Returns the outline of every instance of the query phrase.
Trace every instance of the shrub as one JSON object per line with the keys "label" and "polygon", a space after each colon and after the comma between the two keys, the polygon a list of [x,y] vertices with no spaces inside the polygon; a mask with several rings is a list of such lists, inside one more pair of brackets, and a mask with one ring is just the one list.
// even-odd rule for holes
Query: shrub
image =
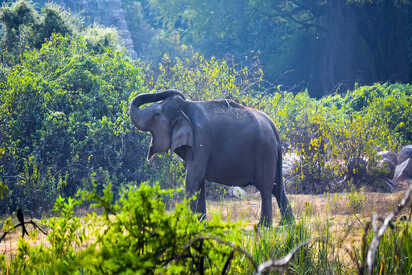
{"label": "shrub", "polygon": [[[273,228],[269,229],[260,228],[258,232],[244,232],[238,223],[228,222],[223,224],[219,215],[211,217],[206,221],[199,221],[198,216],[191,213],[188,201],[183,201],[176,204],[173,210],[166,211],[166,206],[162,198],[172,196],[177,190],[162,190],[159,185],[142,184],[138,187],[131,185],[124,189],[118,201],[115,201],[110,182],[101,193],[95,183],[93,191],[80,191],[80,200],[58,198],[53,208],[59,216],[43,222],[50,227],[47,238],[49,245],[34,245],[23,239],[19,241],[16,257],[6,262],[4,258],[0,258],[0,271],[18,273],[66,274],[81,273],[91,274],[112,273],[143,273],[155,274],[159,273],[176,274],[199,273],[214,274],[220,272],[226,267],[226,271],[234,273],[251,273],[256,270],[249,257],[257,264],[284,256],[300,243],[311,238],[303,219],[296,224],[277,229]],[[331,239],[327,228],[321,235],[324,241],[299,248],[287,268],[293,274],[300,274],[305,271],[312,272],[335,272],[341,270],[341,265],[329,243]],[[103,214],[99,217],[94,212],[87,217],[79,218],[74,215],[74,210],[81,200],[94,203],[92,206],[103,210]],[[247,257],[240,250],[246,251]]]}
{"label": "shrub", "polygon": [[[14,176],[24,172],[23,160],[30,157],[37,166],[41,178],[49,174],[56,178],[67,178],[68,184],[62,187],[62,191],[67,194],[73,194],[88,178],[91,173],[106,170],[115,182],[125,182],[145,177],[142,172],[145,168],[143,149],[138,141],[144,138],[133,131],[128,119],[128,103],[130,92],[141,89],[141,69],[120,51],[107,47],[97,52],[88,49],[87,43],[82,37],[70,36],[52,35],[49,42],[45,43],[40,50],[28,50],[23,54],[20,64],[13,66],[7,76],[7,81],[0,84],[2,91],[0,98],[2,122],[0,124],[0,148],[5,148],[5,152],[1,155],[3,180],[13,188],[16,182]],[[5,199],[11,203],[17,198],[11,191]],[[26,198],[21,201],[22,205],[26,205]],[[15,206],[9,205],[11,212]]]}

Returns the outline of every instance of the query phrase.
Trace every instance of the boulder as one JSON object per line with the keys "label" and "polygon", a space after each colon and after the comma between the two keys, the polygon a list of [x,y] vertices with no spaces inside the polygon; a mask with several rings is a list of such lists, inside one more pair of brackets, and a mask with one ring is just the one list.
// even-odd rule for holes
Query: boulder
{"label": "boulder", "polygon": [[377,169],[370,169],[373,170],[381,170],[379,171],[382,177],[393,178],[394,174],[398,161],[397,156],[395,153],[388,151],[382,151],[377,154],[380,158],[376,166]]}
{"label": "boulder", "polygon": [[398,162],[398,158],[396,153],[389,151],[381,151],[376,154],[380,157],[381,160],[385,160],[389,161],[395,166],[396,166]]}
{"label": "boulder", "polygon": [[402,163],[409,158],[412,158],[412,144],[404,146],[404,147],[400,150],[398,159],[399,163]]}
{"label": "boulder", "polygon": [[245,199],[247,196],[247,194],[245,190],[240,187],[236,187],[236,186],[234,187],[229,187],[228,194],[229,195],[238,199]]}
{"label": "boulder", "polygon": [[297,163],[299,162],[299,158],[296,153],[285,153],[282,162],[282,173],[283,177],[288,178],[291,176],[292,176],[292,172],[295,168]]}
{"label": "boulder", "polygon": [[395,170],[393,180],[395,183],[399,183],[401,181],[409,179],[412,179],[412,158],[407,158],[407,159],[397,166]]}

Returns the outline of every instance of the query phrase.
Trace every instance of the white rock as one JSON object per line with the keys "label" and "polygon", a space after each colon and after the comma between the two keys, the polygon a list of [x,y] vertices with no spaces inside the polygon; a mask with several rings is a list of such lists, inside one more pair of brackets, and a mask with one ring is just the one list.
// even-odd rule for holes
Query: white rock
{"label": "white rock", "polygon": [[245,199],[247,196],[247,194],[245,190],[240,187],[230,187],[228,193],[232,196],[239,199]]}

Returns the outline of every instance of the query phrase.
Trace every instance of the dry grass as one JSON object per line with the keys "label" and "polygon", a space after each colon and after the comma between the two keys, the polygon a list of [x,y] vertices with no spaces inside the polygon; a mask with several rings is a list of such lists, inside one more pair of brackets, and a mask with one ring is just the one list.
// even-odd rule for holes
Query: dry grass
{"label": "dry grass", "polygon": [[[334,220],[346,217],[354,218],[355,215],[361,218],[371,217],[373,213],[378,213],[381,215],[388,213],[393,209],[402,197],[405,191],[400,191],[395,193],[374,193],[370,192],[358,193],[365,198],[360,200],[361,205],[358,209],[351,204],[351,193],[312,195],[288,195],[290,201],[293,209],[294,215],[299,218],[304,216],[315,219],[324,219],[328,218]],[[252,225],[257,224],[260,216],[261,203],[259,194],[250,194],[247,199],[241,200],[208,201],[207,210],[209,215],[220,213],[223,220],[229,219],[233,221],[243,220]],[[274,224],[280,220],[280,214],[275,199],[273,199],[273,212]]]}
{"label": "dry grass", "polygon": [[[0,244],[0,254],[4,254],[9,259],[14,257],[17,251],[16,251],[18,246],[18,242],[22,235],[21,227],[18,227],[17,230],[9,233],[7,235]],[[26,229],[31,235],[28,237],[26,236],[27,239],[31,239],[31,244],[34,245],[47,244],[46,236],[37,231],[32,225],[26,224]],[[18,224],[17,219],[13,219],[12,224]],[[40,224],[40,221],[34,221],[38,224]],[[32,233],[36,232],[39,234]],[[1,231],[1,236],[3,233]]]}
{"label": "dry grass", "polygon": [[[338,256],[346,264],[355,268],[353,261],[351,260],[347,251],[360,246],[366,222],[376,213],[380,216],[384,216],[393,210],[405,194],[406,187],[394,193],[382,193],[368,192],[329,194],[315,195],[288,195],[290,201],[296,218],[304,218],[314,237],[321,235],[325,230],[328,225],[331,238],[336,245]],[[242,221],[246,222],[247,229],[251,230],[259,221],[261,207],[259,194],[253,194],[244,200],[231,200],[223,202],[208,202],[208,214],[220,213],[223,220]],[[274,224],[276,225],[280,219],[280,215],[275,198],[273,201],[273,210]]]}
{"label": "dry grass", "polygon": [[[405,191],[399,191],[394,193],[377,193],[367,192],[355,194],[351,193],[330,194],[316,195],[288,195],[295,217],[299,219],[304,217],[314,236],[321,234],[328,223],[331,235],[339,247],[347,247],[348,248],[359,245],[363,231],[364,225],[375,212],[382,216],[391,211],[401,199]],[[208,201],[207,206],[208,215],[220,214],[222,220],[241,221],[245,223],[245,230],[251,230],[258,223],[261,207],[260,196],[257,192],[256,194],[249,194],[247,198],[242,200]],[[0,254],[5,254],[10,260],[16,253],[18,241],[21,236],[20,227],[17,232],[13,232],[7,235],[5,239],[0,244]],[[280,221],[280,214],[275,199],[273,199],[273,216],[275,225]],[[46,237],[42,234],[37,234],[33,239],[32,245],[37,245],[41,243],[47,245]],[[341,248],[342,257],[350,262],[346,252]],[[35,229],[29,224],[27,230],[31,232]],[[361,204],[352,204],[358,197]],[[13,220],[13,224],[17,224],[17,220]],[[346,233],[350,231],[350,235]]]}

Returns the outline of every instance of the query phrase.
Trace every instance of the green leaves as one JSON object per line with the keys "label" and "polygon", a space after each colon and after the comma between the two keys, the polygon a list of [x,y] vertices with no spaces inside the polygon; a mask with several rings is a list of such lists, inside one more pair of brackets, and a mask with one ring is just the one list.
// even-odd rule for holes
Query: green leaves
{"label": "green leaves", "polygon": [[178,274],[182,272],[186,273],[193,269],[198,270],[198,260],[206,254],[213,265],[206,265],[206,270],[215,270],[215,264],[222,264],[221,258],[228,249],[218,250],[212,250],[209,244],[205,243],[201,251],[185,251],[189,241],[199,235],[208,233],[224,238],[226,230],[237,230],[234,224],[222,224],[220,220],[213,219],[207,223],[199,222],[197,215],[192,214],[186,201],[181,202],[176,204],[173,210],[167,211],[163,198],[172,198],[176,190],[162,190],[158,183],[153,186],[143,182],[139,187],[131,186],[125,189],[116,203],[112,205],[113,196],[110,183],[103,191],[103,196],[99,195],[96,189],[90,192],[82,191],[82,198],[95,202],[94,207],[104,208],[103,222],[104,222],[103,230],[96,231],[96,241],[81,255],[85,258],[81,262],[93,273],[126,273],[130,272],[143,274],[152,273],[166,273]]}
{"label": "green leaves", "polygon": [[[92,47],[89,42],[93,35],[82,37],[75,33],[65,36],[53,33],[39,49],[25,48],[18,62],[7,71],[6,82],[1,82],[0,109],[0,131],[8,137],[0,139],[0,148],[11,148],[6,152],[1,154],[0,158],[5,159],[1,172],[7,178],[1,179],[3,192],[7,186],[13,191],[18,189],[14,175],[23,173],[22,160],[30,156],[34,157],[41,177],[53,176],[55,184],[61,178],[67,177],[68,185],[64,188],[67,193],[73,195],[91,172],[102,170],[110,171],[110,176],[118,183],[122,181],[137,180],[136,175],[133,179],[122,169],[122,165],[128,166],[131,174],[138,175],[134,172],[146,164],[140,163],[136,159],[144,159],[144,155],[126,154],[126,150],[132,152],[140,150],[139,138],[132,130],[128,116],[128,102],[130,91],[139,91],[142,84],[141,68],[123,53],[115,40],[109,40],[110,31],[100,30],[104,40],[111,43],[101,44],[96,36]],[[5,197],[13,210],[17,195],[23,201],[36,200],[32,197],[24,197],[18,192],[11,192]],[[55,198],[52,193],[42,196]],[[0,210],[5,212],[6,206]],[[46,180],[51,185],[53,181]],[[130,136],[125,140],[126,135]]]}
{"label": "green leaves", "polygon": [[[9,270],[14,273],[79,274],[114,274],[180,274],[196,273],[215,274],[223,271],[229,258],[232,262],[227,271],[234,273],[251,273],[255,271],[256,265],[270,259],[277,259],[287,254],[298,244],[311,238],[309,229],[303,220],[299,220],[296,225],[291,225],[275,228],[261,228],[257,231],[244,231],[239,223],[223,222],[219,215],[209,216],[207,221],[199,221],[198,216],[191,213],[188,201],[182,201],[175,204],[173,209],[167,209],[163,198],[175,196],[175,190],[162,190],[157,183],[151,186],[147,183],[143,183],[138,187],[131,185],[124,189],[119,199],[114,202],[111,183],[100,192],[97,186],[91,191],[83,191],[79,193],[81,200],[58,197],[54,207],[57,216],[43,222],[49,227],[46,245],[36,245],[23,239],[19,242],[17,255],[6,264],[0,257],[0,271]],[[323,239],[318,245],[302,247],[298,249],[289,266],[289,271],[300,274],[305,271],[312,273],[339,270],[339,260],[334,258],[335,252],[328,244],[331,240],[327,228],[321,235]],[[81,218],[73,213],[82,202],[91,203],[99,209],[103,209],[104,215],[98,217],[94,211]],[[250,256],[256,263],[251,264]],[[244,253],[249,253],[246,258]]]}

